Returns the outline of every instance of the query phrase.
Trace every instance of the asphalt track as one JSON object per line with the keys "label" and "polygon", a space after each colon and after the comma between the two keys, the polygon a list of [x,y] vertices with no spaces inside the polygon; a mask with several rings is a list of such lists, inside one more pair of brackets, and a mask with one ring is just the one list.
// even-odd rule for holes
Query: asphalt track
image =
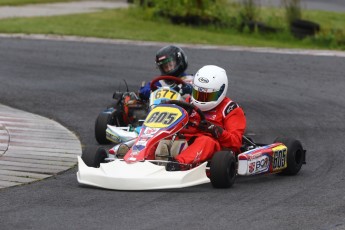
{"label": "asphalt track", "polygon": [[[215,64],[227,69],[230,80],[228,95],[244,108],[248,121],[247,133],[260,142],[271,142],[279,135],[291,136],[301,140],[307,151],[307,163],[297,176],[291,177],[274,175],[251,177],[240,177],[233,188],[224,190],[212,188],[210,184],[176,190],[135,192],[113,191],[80,186],[77,182],[75,168],[54,177],[35,183],[0,190],[0,229],[200,229],[345,229],[345,187],[344,152],[345,76],[345,57],[318,56],[270,53],[256,53],[247,51],[200,49],[185,47],[190,62],[189,71],[193,73],[204,64]],[[0,103],[53,119],[76,133],[83,146],[83,152],[93,151],[98,146],[93,135],[94,121],[97,115],[111,100],[112,93],[123,86],[123,78],[128,82],[130,89],[136,90],[141,82],[157,75],[153,60],[154,53],[161,46],[153,45],[140,46],[134,45],[0,38]]]}
{"label": "asphalt track", "polygon": [[[345,2],[342,0],[300,0],[300,5],[302,9],[309,9],[320,10],[331,11],[344,12],[345,10]],[[261,0],[256,2],[261,5],[269,5],[279,7],[283,6],[283,1],[281,0]]]}

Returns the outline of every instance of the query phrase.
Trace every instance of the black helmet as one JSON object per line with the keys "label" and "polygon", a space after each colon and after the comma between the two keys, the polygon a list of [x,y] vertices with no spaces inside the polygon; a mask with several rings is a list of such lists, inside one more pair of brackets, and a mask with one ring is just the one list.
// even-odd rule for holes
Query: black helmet
{"label": "black helmet", "polygon": [[187,57],[182,49],[178,47],[170,45],[162,48],[156,53],[156,63],[161,72],[162,75],[167,75],[179,77],[184,73],[188,66],[188,64]]}

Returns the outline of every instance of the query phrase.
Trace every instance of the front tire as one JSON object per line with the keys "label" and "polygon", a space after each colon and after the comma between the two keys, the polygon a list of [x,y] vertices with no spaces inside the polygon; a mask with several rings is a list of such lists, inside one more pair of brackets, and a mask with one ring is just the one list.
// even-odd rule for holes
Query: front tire
{"label": "front tire", "polygon": [[85,154],[82,155],[82,159],[87,166],[92,167],[99,168],[101,163],[105,163],[106,162],[105,159],[106,159],[108,155],[106,150],[105,149],[100,147],[101,148],[98,148],[96,152],[89,152],[89,153],[85,155]]}
{"label": "front tire", "polygon": [[210,170],[210,179],[213,187],[216,188],[229,188],[234,184],[236,177],[237,172],[236,171],[236,160],[234,155],[229,151],[221,151],[215,153],[211,161]]}
{"label": "front tire", "polygon": [[112,125],[114,122],[113,113],[109,113],[101,112],[98,116],[95,123],[95,137],[98,143],[101,144],[110,144],[110,142],[106,137],[106,132],[107,126],[108,124]]}
{"label": "front tire", "polygon": [[305,152],[300,141],[296,140],[297,139],[283,137],[279,137],[273,142],[276,143],[283,143],[287,148],[287,168],[286,168],[280,173],[287,175],[296,175],[300,170],[302,166],[302,165],[305,161]]}

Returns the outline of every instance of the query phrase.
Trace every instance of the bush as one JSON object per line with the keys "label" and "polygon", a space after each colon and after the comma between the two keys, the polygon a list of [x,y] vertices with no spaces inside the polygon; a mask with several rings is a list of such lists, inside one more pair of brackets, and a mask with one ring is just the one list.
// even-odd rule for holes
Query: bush
{"label": "bush", "polygon": [[240,12],[240,17],[243,23],[244,22],[249,22],[256,21],[258,20],[259,12],[259,8],[254,2],[254,0],[243,0],[242,2],[242,6]]}
{"label": "bush", "polygon": [[[165,17],[170,19],[172,23],[176,24],[199,25],[207,25],[211,24],[215,25],[219,25],[226,22],[226,11],[224,6],[226,5],[226,0],[145,0],[150,2],[156,13],[159,16]],[[147,3],[142,5],[147,6]]]}
{"label": "bush", "polygon": [[315,37],[311,38],[312,41],[317,44],[323,46],[331,48],[339,48],[343,50],[345,50],[345,32],[341,30],[335,29],[330,29],[328,30],[324,30],[319,32]]}
{"label": "bush", "polygon": [[250,32],[254,32],[256,30],[259,12],[259,9],[254,2],[254,0],[242,0],[240,7],[239,14],[239,30],[242,32],[246,30],[247,29],[249,29]]}
{"label": "bush", "polygon": [[301,9],[300,0],[283,0],[283,2],[285,10],[286,18],[289,25],[294,21],[302,18],[302,14]]}

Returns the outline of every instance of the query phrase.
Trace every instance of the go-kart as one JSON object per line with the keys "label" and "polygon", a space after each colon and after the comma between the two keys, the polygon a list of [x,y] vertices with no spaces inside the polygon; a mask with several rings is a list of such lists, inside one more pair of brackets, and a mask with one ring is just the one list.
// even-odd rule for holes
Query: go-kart
{"label": "go-kart", "polygon": [[[182,87],[187,83],[179,78],[172,76],[160,76],[155,78],[151,81],[150,86],[152,92],[149,101],[142,100],[136,92],[129,92],[128,86],[126,92],[122,92],[116,91],[113,95],[113,102],[97,116],[95,123],[95,138],[99,144],[119,143],[118,139],[113,137],[110,129],[107,130],[108,126],[118,127],[127,131],[132,131],[135,127],[140,126],[142,121],[145,119],[152,104],[159,103],[159,99],[170,97],[173,99],[179,100],[181,96],[179,92]],[[168,86],[162,87],[157,87],[156,83],[163,80],[167,80],[174,83],[174,89]]]}
{"label": "go-kart", "polygon": [[[94,153],[87,156],[87,165],[79,156],[77,177],[79,183],[108,189],[123,190],[150,190],[187,187],[210,182],[216,188],[230,188],[234,183],[237,175],[244,176],[279,173],[291,175],[297,174],[305,163],[306,153],[300,141],[290,138],[277,138],[273,144],[266,145],[254,143],[250,138],[243,136],[242,152],[236,156],[232,151],[225,149],[214,154],[212,158],[198,165],[182,164],[171,159],[187,147],[188,143],[181,137],[180,132],[188,123],[190,114],[195,112],[199,114],[201,122],[205,122],[205,116],[199,109],[184,101],[172,100],[162,102],[150,111],[142,126],[139,136],[123,144],[118,145],[108,151],[101,147]],[[122,146],[131,142],[131,146],[127,153],[123,156],[119,153]],[[171,170],[178,167],[179,171]]]}

